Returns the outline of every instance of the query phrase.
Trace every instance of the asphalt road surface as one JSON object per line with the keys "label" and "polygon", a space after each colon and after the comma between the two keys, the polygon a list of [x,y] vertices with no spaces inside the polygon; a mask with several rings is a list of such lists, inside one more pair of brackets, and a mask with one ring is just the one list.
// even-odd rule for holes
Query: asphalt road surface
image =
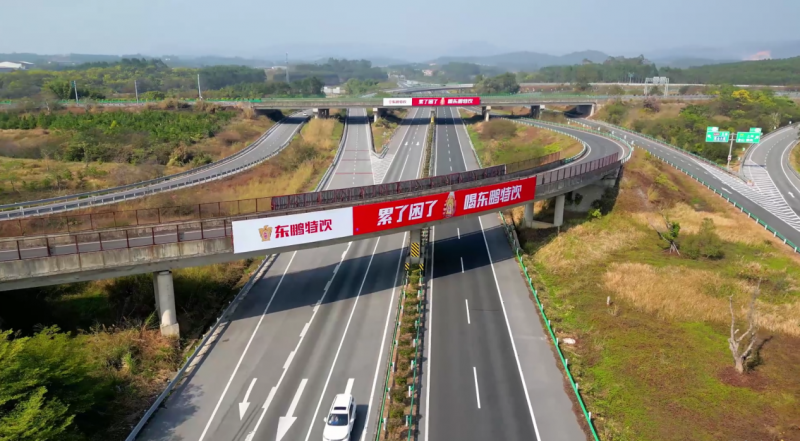
{"label": "asphalt road surface", "polygon": [[85,207],[85,203],[89,201],[95,204],[111,203],[142,196],[146,192],[166,188],[178,184],[208,177],[240,167],[257,160],[265,158],[273,154],[294,135],[298,128],[307,118],[301,113],[296,113],[286,118],[264,139],[257,146],[237,157],[200,171],[148,186],[76,200],[57,202],[19,210],[0,212],[0,219],[11,218],[15,219],[24,216],[35,216],[67,211]]}
{"label": "asphalt road surface", "polygon": [[760,143],[752,147],[747,153],[743,169],[745,177],[754,183],[754,187],[762,194],[765,202],[770,203],[787,205],[788,209],[781,210],[786,217],[787,222],[792,223],[795,229],[800,228],[795,215],[800,212],[800,180],[789,164],[789,156],[792,148],[798,141],[798,128],[794,125],[776,131],[765,136]]}
{"label": "asphalt road surface", "polygon": [[[177,388],[140,435],[139,440],[321,440],[326,415],[335,394],[349,390],[356,398],[357,412],[353,441],[374,437],[376,414],[380,406],[390,331],[399,294],[401,260],[404,256],[405,233],[279,255],[271,266],[254,285],[183,385]],[[328,188],[374,184],[370,170],[368,126],[364,109],[351,110],[345,149]],[[413,109],[392,141],[392,148],[397,152],[385,178],[386,182],[416,178],[421,171],[422,149],[429,120],[429,109]]]}
{"label": "asphalt road surface", "polygon": [[[644,149],[679,166],[736,202],[751,213],[777,230],[795,244],[800,244],[800,219],[794,211],[788,207],[784,200],[769,189],[762,180],[761,186],[749,185],[736,176],[732,176],[719,168],[698,160],[691,156],[632,132],[624,131],[616,132],[635,142],[636,146]],[[593,127],[609,127],[601,122],[589,120],[579,120],[583,123]],[[776,176],[774,169],[770,169],[770,176]],[[782,133],[771,135],[781,137]],[[764,142],[768,142],[770,138],[766,138]],[[745,174],[752,174],[750,170]]]}
{"label": "asphalt road surface", "polygon": [[[540,319],[496,215],[487,215],[476,219],[466,219],[435,227],[433,233],[432,285],[426,353],[427,359],[423,381],[422,439],[427,440],[578,440],[585,439],[563,384],[563,378],[542,328]],[[478,168],[468,137],[455,109],[438,109],[435,174],[444,174]],[[587,161],[622,151],[619,146],[605,138],[569,130],[591,144],[591,150],[583,160]]]}

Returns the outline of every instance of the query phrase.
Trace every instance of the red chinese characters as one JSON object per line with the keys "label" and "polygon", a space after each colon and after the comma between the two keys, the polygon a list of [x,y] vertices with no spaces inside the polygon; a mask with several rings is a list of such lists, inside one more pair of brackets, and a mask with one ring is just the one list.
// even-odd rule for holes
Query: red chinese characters
{"label": "red chinese characters", "polygon": [[412,100],[412,106],[451,106],[480,105],[481,102],[480,97],[454,97],[422,98],[414,97]]}
{"label": "red chinese characters", "polygon": [[328,231],[332,229],[332,219],[322,219],[324,220],[303,222],[289,225],[279,225],[275,227],[275,237],[276,239],[288,237],[300,236],[307,234],[311,234]]}
{"label": "red chinese characters", "polygon": [[488,211],[533,200],[535,196],[536,178],[533,177],[521,180],[446,193],[442,193],[397,201],[363,205],[353,207],[353,234],[357,235],[399,228],[434,221]]}

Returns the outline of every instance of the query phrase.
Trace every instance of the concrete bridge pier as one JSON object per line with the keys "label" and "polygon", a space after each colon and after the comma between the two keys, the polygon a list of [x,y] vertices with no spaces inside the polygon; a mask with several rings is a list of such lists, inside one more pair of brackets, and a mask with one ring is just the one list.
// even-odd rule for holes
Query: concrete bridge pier
{"label": "concrete bridge pier", "polygon": [[525,227],[530,228],[534,228],[534,202],[530,202],[524,206],[524,223]]}
{"label": "concrete bridge pier", "polygon": [[586,105],[580,105],[576,106],[576,111],[582,115],[586,117],[592,117],[596,110],[596,108],[595,104],[588,104]]}
{"label": "concrete bridge pier", "polygon": [[325,108],[314,108],[312,110],[314,114],[314,119],[327,118],[329,115],[329,109]]}
{"label": "concrete bridge pier", "polygon": [[540,105],[531,105],[531,112],[530,114],[531,118],[537,119],[539,118],[541,114],[541,110],[542,106]]}
{"label": "concrete bridge pier", "polygon": [[482,116],[484,117],[484,121],[488,121],[490,120],[490,116],[491,106],[482,106]]}
{"label": "concrete bridge pier", "polygon": [[553,226],[558,227],[563,225],[564,210],[565,204],[565,195],[564,194],[556,196],[555,201],[555,208]]}
{"label": "concrete bridge pier", "polygon": [[373,123],[377,123],[379,119],[385,116],[387,110],[383,108],[373,108],[373,116],[374,118]]}
{"label": "concrete bridge pier", "polygon": [[177,321],[174,291],[172,272],[170,270],[153,273],[153,277],[156,306],[160,320],[160,329],[163,336],[179,336],[179,325]]}

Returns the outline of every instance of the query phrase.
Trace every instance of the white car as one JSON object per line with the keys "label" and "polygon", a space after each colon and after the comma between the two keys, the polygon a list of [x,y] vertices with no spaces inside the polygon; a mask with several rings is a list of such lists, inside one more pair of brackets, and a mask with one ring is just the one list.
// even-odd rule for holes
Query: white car
{"label": "white car", "polygon": [[324,418],[325,426],[323,433],[323,441],[342,441],[349,440],[354,424],[356,417],[356,409],[353,396],[349,394],[337,394],[334,399],[327,417]]}

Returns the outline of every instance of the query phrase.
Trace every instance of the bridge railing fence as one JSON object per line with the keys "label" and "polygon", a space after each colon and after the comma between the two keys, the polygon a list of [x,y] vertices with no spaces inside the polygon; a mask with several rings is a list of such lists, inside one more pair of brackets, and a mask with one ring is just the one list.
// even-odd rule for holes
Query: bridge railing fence
{"label": "bridge railing fence", "polygon": [[[232,221],[256,217],[271,211],[271,205],[257,198],[226,203],[200,204],[193,206],[159,208],[95,214],[80,216],[60,216],[56,219],[46,218],[37,219],[42,228],[60,227],[68,232],[30,237],[22,235],[0,240],[0,261],[9,261],[67,255],[93,253],[112,250],[132,249],[164,244],[232,237]],[[349,189],[333,190],[332,200],[336,202],[350,202],[367,201],[366,196],[375,197],[407,194],[412,195],[417,191],[463,183],[477,182],[494,177],[507,177],[511,180],[533,175],[537,175],[537,186],[544,186],[610,168],[621,161],[616,153],[605,157],[553,170],[536,173],[537,169],[522,170],[507,174],[505,165],[467,172],[379,186]],[[115,223],[117,228],[101,230],[91,228],[101,225],[102,221]],[[296,200],[305,202],[313,197],[306,195],[297,195]],[[120,225],[126,222],[139,222],[134,225]],[[180,222],[165,225],[169,213],[170,222]]]}

